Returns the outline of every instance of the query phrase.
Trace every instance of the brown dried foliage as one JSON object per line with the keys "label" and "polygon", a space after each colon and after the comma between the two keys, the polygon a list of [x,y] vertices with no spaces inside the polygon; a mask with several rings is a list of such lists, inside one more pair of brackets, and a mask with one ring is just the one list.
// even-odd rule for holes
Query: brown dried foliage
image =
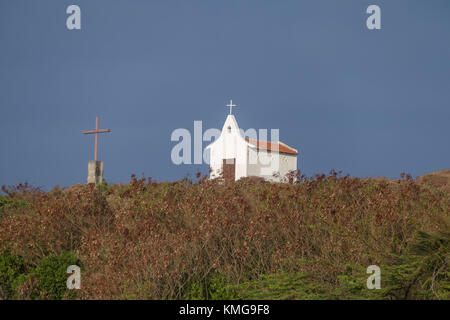
{"label": "brown dried foliage", "polygon": [[230,283],[238,283],[258,278],[262,274],[278,272],[312,272],[324,281],[330,281],[345,271],[346,263],[364,265],[389,263],[389,259],[405,250],[417,231],[436,232],[448,230],[449,194],[438,190],[421,187],[408,176],[400,180],[388,181],[342,177],[334,171],[327,175],[318,175],[314,178],[298,177],[296,184],[274,184],[251,178],[232,183],[210,181],[203,177],[196,184],[186,179],[173,183],[158,183],[133,176],[130,184],[109,186],[105,191],[89,185],[74,186],[65,190],[55,189],[48,193],[34,191],[26,196],[30,203],[27,208],[10,210],[0,218],[0,249],[9,247],[35,265],[44,256],[64,250],[74,250],[83,263],[81,298],[140,298],[147,299],[182,298],[190,283],[204,281],[210,274],[217,273],[225,275]]}

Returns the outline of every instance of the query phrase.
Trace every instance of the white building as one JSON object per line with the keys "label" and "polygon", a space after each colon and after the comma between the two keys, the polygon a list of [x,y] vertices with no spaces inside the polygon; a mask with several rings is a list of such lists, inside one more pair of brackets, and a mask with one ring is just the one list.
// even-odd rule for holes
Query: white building
{"label": "white building", "polygon": [[210,153],[210,179],[222,177],[227,180],[237,180],[243,177],[251,177],[249,176],[261,177],[269,181],[282,182],[287,181],[287,175],[291,172],[297,170],[297,161],[298,151],[281,142],[268,142],[244,137],[239,127],[235,118],[231,112],[234,105],[230,101],[230,113],[227,117],[222,129],[220,136],[206,148]]}

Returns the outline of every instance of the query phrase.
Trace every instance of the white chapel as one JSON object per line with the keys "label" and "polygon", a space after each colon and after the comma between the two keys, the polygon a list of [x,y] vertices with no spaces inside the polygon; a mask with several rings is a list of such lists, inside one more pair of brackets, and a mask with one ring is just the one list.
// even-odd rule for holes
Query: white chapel
{"label": "white chapel", "polygon": [[297,170],[297,161],[298,151],[279,141],[265,141],[257,139],[257,137],[246,137],[240,129],[232,112],[232,107],[236,106],[230,100],[230,113],[227,117],[223,126],[220,136],[205,149],[210,151],[210,179],[221,178],[235,181],[243,177],[261,177],[268,181],[277,182],[288,182],[287,177],[289,173]]}

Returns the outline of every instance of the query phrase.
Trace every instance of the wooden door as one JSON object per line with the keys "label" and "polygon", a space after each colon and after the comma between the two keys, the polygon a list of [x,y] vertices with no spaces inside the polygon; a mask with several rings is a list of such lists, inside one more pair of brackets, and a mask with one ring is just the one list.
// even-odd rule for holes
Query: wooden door
{"label": "wooden door", "polygon": [[235,159],[223,159],[223,178],[227,181],[235,181]]}

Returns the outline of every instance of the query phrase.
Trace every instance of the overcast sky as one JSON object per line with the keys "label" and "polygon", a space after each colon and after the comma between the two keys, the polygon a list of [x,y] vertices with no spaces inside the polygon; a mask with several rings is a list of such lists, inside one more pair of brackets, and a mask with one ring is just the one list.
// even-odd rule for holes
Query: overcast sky
{"label": "overcast sky", "polygon": [[[107,182],[128,182],[131,174],[150,176],[157,180],[178,180],[199,170],[207,172],[207,165],[173,165],[170,154],[175,143],[169,139],[173,130],[183,127],[193,132],[194,120],[203,120],[203,128],[221,128],[228,112],[226,105],[231,97],[237,105],[233,112],[241,128],[275,128],[280,130],[280,140],[299,150],[298,167],[308,175],[336,169],[353,176],[397,178],[401,172],[408,172],[415,176],[450,167],[450,0],[363,1],[273,0],[150,0],[93,1],[71,0],[1,0],[0,5],[0,184],[12,185],[24,181],[49,189],[56,185],[65,186],[86,182],[88,161],[94,158],[94,137],[81,134],[82,130],[95,129],[95,115],[100,115],[100,128],[109,128],[113,131],[100,137],[99,159],[103,160]],[[381,6],[381,30],[367,30],[367,8],[371,3]],[[81,30],[68,30],[66,9],[71,3],[81,7]]]}

